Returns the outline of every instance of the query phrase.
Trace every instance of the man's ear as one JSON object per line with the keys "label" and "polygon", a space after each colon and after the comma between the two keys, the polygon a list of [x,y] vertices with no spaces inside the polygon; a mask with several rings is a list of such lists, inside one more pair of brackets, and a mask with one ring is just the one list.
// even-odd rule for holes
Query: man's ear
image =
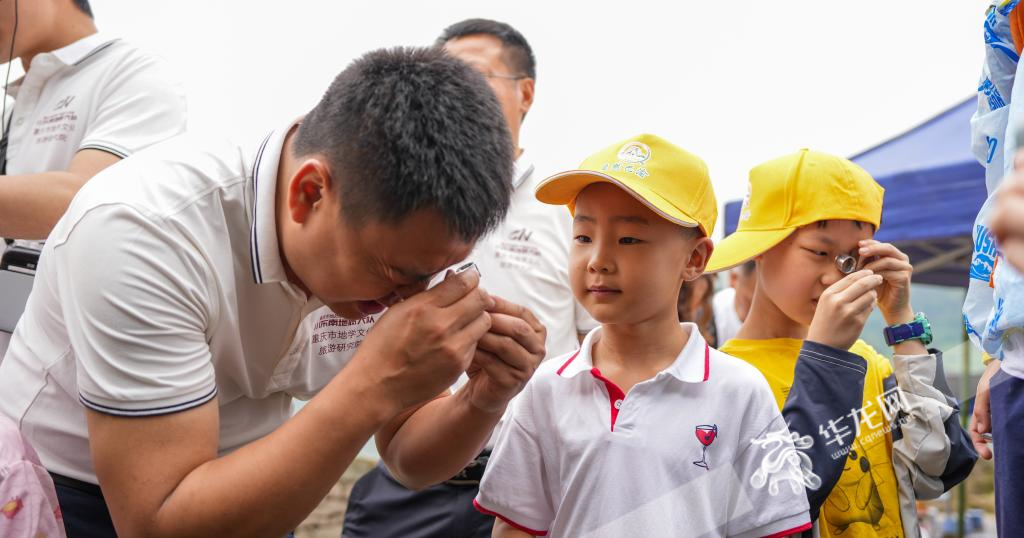
{"label": "man's ear", "polygon": [[690,282],[703,274],[714,249],[714,245],[711,239],[707,237],[700,237],[694,241],[689,258],[683,269],[683,279]]}
{"label": "man's ear", "polygon": [[518,88],[520,100],[520,116],[523,117],[528,113],[534,101],[535,93],[535,80],[531,78],[526,78],[518,80]]}
{"label": "man's ear", "polygon": [[289,181],[287,192],[287,205],[290,217],[295,223],[304,224],[316,210],[320,207],[323,196],[331,187],[332,179],[324,162],[315,158],[309,158],[300,163]]}

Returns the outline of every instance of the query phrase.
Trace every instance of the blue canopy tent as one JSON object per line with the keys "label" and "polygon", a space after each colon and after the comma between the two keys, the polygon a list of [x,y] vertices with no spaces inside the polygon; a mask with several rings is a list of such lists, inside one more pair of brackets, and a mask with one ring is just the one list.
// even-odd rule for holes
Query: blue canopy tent
{"label": "blue canopy tent", "polygon": [[[968,282],[968,270],[973,249],[971,234],[974,220],[987,195],[983,168],[971,153],[970,118],[976,108],[976,96],[964,101],[908,131],[850,158],[873,175],[886,190],[881,229],[876,237],[879,241],[892,242],[909,255],[915,267],[914,282],[966,287]],[[734,201],[725,204],[726,236],[736,230],[742,201]]]}

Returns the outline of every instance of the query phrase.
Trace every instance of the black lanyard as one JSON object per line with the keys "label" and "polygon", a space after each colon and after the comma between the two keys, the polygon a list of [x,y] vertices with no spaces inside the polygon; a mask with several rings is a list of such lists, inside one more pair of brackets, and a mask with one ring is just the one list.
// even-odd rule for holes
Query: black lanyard
{"label": "black lanyard", "polygon": [[[7,175],[7,160],[8,146],[11,124],[14,114],[13,106],[10,116],[7,120],[3,130],[3,137],[0,141],[0,175]],[[5,94],[4,99],[8,98]]]}

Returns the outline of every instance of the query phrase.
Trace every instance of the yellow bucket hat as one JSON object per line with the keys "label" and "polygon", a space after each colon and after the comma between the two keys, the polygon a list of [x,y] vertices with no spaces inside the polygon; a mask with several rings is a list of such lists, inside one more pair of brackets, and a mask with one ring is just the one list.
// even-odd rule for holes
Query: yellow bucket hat
{"label": "yellow bucket hat", "polygon": [[551,205],[566,205],[573,214],[576,197],[585,188],[594,183],[604,182],[615,184],[664,218],[683,227],[699,227],[706,236],[711,237],[717,217],[717,203],[709,178],[707,167],[702,159],[655,135],[642,134],[608,146],[589,157],[577,169],[559,173],[545,179],[538,186],[535,193],[538,200]]}
{"label": "yellow bucket hat", "polygon": [[748,193],[742,204],[737,231],[717,243],[705,271],[716,272],[738,266],[767,251],[784,240],[799,227],[823,220],[851,220],[869,223],[878,228],[881,220],[884,189],[862,168],[849,160],[818,151],[803,149],[796,153],[768,161],[753,168],[749,174]]}

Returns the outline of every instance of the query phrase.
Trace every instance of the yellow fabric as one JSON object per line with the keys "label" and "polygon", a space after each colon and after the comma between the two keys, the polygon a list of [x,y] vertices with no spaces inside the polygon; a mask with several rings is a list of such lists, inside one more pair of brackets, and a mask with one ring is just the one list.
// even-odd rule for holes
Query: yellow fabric
{"label": "yellow fabric", "polygon": [[642,134],[608,146],[587,158],[577,169],[559,173],[542,181],[535,190],[537,199],[547,204],[568,206],[570,212],[574,212],[576,197],[581,190],[594,183],[603,182],[615,184],[642,202],[662,217],[680,225],[689,227],[698,226],[708,238],[713,232],[717,217],[718,207],[706,165],[702,159],[658,136]]}
{"label": "yellow fabric", "polygon": [[737,266],[765,252],[780,242],[801,226],[824,220],[854,220],[873,224],[877,230],[880,224],[884,189],[862,168],[849,160],[813,150],[803,149],[798,152],[760,164],[750,171],[747,195],[742,206],[736,231],[717,243],[707,267],[707,272],[716,272]]}
{"label": "yellow fabric", "polygon": [[[858,340],[849,351],[864,358],[868,365],[865,381],[863,410],[865,414],[877,413],[869,419],[872,423],[862,419],[860,432],[852,446],[845,470],[823,506],[818,523],[822,538],[903,537],[897,482],[892,462],[892,435],[886,431],[888,423],[876,399],[884,393],[883,380],[892,374],[892,365],[888,358],[880,355],[868,343]],[[723,352],[746,361],[760,370],[768,381],[778,404],[781,409],[792,385],[795,367],[802,341],[793,339],[746,340],[732,339],[719,349]],[[841,417],[821,417],[823,427],[828,431],[829,419],[838,421]],[[866,473],[861,463],[865,454],[870,465]],[[858,456],[853,460],[853,451]]]}

